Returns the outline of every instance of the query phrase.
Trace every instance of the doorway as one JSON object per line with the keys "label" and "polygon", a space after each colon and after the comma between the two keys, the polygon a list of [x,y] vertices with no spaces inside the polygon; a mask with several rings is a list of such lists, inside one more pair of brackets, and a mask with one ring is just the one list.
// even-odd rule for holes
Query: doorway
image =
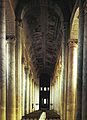
{"label": "doorway", "polygon": [[41,107],[38,109],[43,110],[49,110],[50,104],[50,78],[47,74],[43,74],[40,78],[40,99],[39,103],[40,103],[39,107]]}

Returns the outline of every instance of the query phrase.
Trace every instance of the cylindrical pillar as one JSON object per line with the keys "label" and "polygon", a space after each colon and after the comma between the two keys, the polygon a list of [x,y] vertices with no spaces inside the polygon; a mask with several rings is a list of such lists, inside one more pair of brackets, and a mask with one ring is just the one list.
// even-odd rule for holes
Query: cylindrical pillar
{"label": "cylindrical pillar", "polygon": [[82,83],[83,69],[83,48],[84,34],[84,17],[83,4],[83,0],[79,0],[79,31],[78,46],[78,58],[77,73],[77,98],[76,113],[76,120],[82,120]]}
{"label": "cylindrical pillar", "polygon": [[54,109],[54,92],[53,89],[54,91],[54,86],[52,82],[52,109]]}
{"label": "cylindrical pillar", "polygon": [[54,109],[56,112],[56,101],[57,103],[56,98],[56,77],[54,80]]}
{"label": "cylindrical pillar", "polygon": [[34,110],[39,110],[37,109],[38,105],[37,107],[38,104],[37,101],[39,96],[38,95],[37,85],[35,81],[34,83]]}
{"label": "cylindrical pillar", "polygon": [[33,87],[32,86],[32,72],[30,75],[30,90],[29,88],[30,92],[30,97],[29,95],[30,103],[30,112],[32,112],[32,95],[33,97],[32,91]]}
{"label": "cylindrical pillar", "polygon": [[58,71],[58,112],[60,115],[60,68]]}
{"label": "cylindrical pillar", "polygon": [[64,20],[63,27],[63,32],[62,45],[62,61],[61,59],[62,63],[61,74],[61,82],[60,80],[61,84],[60,82],[61,86],[61,104],[60,102],[61,106],[61,110],[60,115],[61,113],[61,119],[65,119],[66,117],[66,90],[67,82],[66,75],[67,77],[66,70],[66,66],[67,68],[66,64],[67,60],[66,62],[67,50],[67,44],[69,36],[70,28],[69,22],[65,21]]}
{"label": "cylindrical pillar", "polygon": [[87,1],[84,5],[84,15],[85,13],[84,20],[84,38],[83,51],[83,78],[82,91],[82,120],[87,120],[87,111],[86,113],[87,109]]}
{"label": "cylindrical pillar", "polygon": [[35,103],[34,99],[35,95],[34,97],[34,77],[32,80],[32,109],[34,112],[34,101]]}
{"label": "cylindrical pillar", "polygon": [[[37,94],[37,86],[35,82],[34,84],[34,94],[35,98],[34,102],[35,106],[35,110],[36,110],[37,98],[38,97]],[[36,98],[36,96],[37,96],[37,97]]]}
{"label": "cylindrical pillar", "polygon": [[55,81],[53,84],[53,109],[55,109]]}
{"label": "cylindrical pillar", "polygon": [[25,65],[25,71],[24,69],[25,77],[25,82],[24,80],[25,84],[25,89],[24,93],[25,91],[25,95],[24,104],[25,104],[24,109],[25,109],[24,112],[26,116],[27,112],[27,69]]}
{"label": "cylindrical pillar", "polygon": [[69,51],[68,56],[69,54],[68,59],[68,77],[67,92],[67,120],[75,120],[75,116],[76,118],[75,114],[76,110],[75,112],[76,107],[75,109],[76,101],[76,88],[77,74],[77,43],[76,45],[75,40],[70,40],[68,44],[69,48]]}
{"label": "cylindrical pillar", "polygon": [[15,104],[16,100],[16,97],[15,94],[16,96],[15,91],[15,38],[14,37],[12,38],[9,36],[7,40],[7,120],[16,120],[16,102]]}
{"label": "cylindrical pillar", "polygon": [[16,53],[15,59],[16,65],[15,63],[16,70],[15,70],[16,84],[16,119],[19,120],[17,119],[21,119],[22,114],[21,116],[22,113],[21,112],[21,98],[22,100],[21,95],[21,91],[22,93],[21,89],[21,85],[22,79],[21,75],[22,71],[22,44],[21,37],[22,33],[21,35],[22,23],[22,21],[20,21],[16,20],[16,51],[15,55]]}
{"label": "cylindrical pillar", "polygon": [[29,83],[29,69],[28,67],[27,74],[27,115],[29,112],[29,95],[30,97],[29,92],[29,86],[30,88]]}
{"label": "cylindrical pillar", "polygon": [[21,90],[22,94],[21,99],[22,99],[21,103],[22,101],[22,107],[21,105],[22,109],[21,107],[22,111],[22,116],[26,115],[25,114],[25,79],[26,81],[25,77],[26,79],[25,74],[25,58],[23,56],[22,60],[23,64],[22,62],[22,84],[21,82],[22,87]]}
{"label": "cylindrical pillar", "polygon": [[0,120],[6,120],[6,67],[5,69],[6,65],[6,54],[5,47],[6,33],[5,28],[6,30],[5,26],[6,28],[5,19],[5,1],[4,0],[0,0]]}
{"label": "cylindrical pillar", "polygon": [[39,110],[39,82],[37,85],[37,97],[38,95],[37,100],[37,110]]}
{"label": "cylindrical pillar", "polygon": [[[58,76],[56,76],[56,80],[55,87],[55,91],[56,101],[55,99],[56,104],[55,108],[58,113],[58,96],[59,98],[58,93]],[[56,108],[56,106],[57,106],[57,107]]]}
{"label": "cylindrical pillar", "polygon": [[50,110],[52,110],[52,82],[50,85]]}
{"label": "cylindrical pillar", "polygon": [[35,83],[35,91],[34,89],[35,93],[35,110],[39,110],[39,88],[38,90],[39,86],[39,85]]}
{"label": "cylindrical pillar", "polygon": [[26,86],[25,90],[26,89],[25,93],[26,91],[25,96],[26,94],[25,98],[26,104],[26,108],[25,106],[26,110],[25,109],[26,112],[24,113],[28,114],[29,112],[29,68],[27,67],[25,67],[26,77],[26,83],[25,81],[26,85],[24,86]]}

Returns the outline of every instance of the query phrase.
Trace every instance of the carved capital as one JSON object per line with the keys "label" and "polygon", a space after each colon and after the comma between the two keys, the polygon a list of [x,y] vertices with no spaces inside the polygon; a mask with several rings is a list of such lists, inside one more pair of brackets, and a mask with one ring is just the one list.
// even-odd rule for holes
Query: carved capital
{"label": "carved capital", "polygon": [[16,44],[16,39],[14,35],[7,35],[6,38],[7,43],[14,44]]}
{"label": "carved capital", "polygon": [[69,48],[73,47],[77,47],[77,39],[70,39],[68,43]]}
{"label": "carved capital", "polygon": [[65,30],[66,29],[69,23],[67,22],[63,22],[63,26]]}
{"label": "carved capital", "polygon": [[22,64],[25,64],[26,62],[26,60],[24,56],[22,58]]}
{"label": "carved capital", "polygon": [[84,2],[83,8],[84,10],[84,14],[87,15],[87,0]]}
{"label": "carved capital", "polygon": [[23,21],[21,19],[17,19],[15,20],[17,25],[18,26],[23,28]]}
{"label": "carved capital", "polygon": [[25,72],[28,73],[29,71],[29,67],[25,66]]}

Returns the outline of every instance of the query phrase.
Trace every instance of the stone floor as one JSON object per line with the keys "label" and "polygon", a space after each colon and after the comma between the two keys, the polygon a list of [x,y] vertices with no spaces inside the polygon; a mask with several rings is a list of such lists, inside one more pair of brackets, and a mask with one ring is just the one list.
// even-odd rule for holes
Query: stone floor
{"label": "stone floor", "polygon": [[[60,120],[60,115],[57,114],[55,111],[52,110],[41,111],[40,109],[39,111],[34,111],[34,112],[30,113],[22,117],[22,120]],[[41,115],[43,116],[42,118]],[[43,114],[44,113],[44,114]],[[42,114],[43,114],[43,115]],[[45,117],[44,117],[45,116]]]}

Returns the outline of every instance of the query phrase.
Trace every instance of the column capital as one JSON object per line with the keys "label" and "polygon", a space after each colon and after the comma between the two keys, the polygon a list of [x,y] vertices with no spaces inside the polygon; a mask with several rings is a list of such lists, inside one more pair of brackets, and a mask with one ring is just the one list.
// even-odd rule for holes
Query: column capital
{"label": "column capital", "polygon": [[18,26],[23,28],[23,23],[22,19],[16,19],[16,21],[15,19],[16,23]]}
{"label": "column capital", "polygon": [[63,21],[63,25],[66,26],[70,23],[67,21]]}
{"label": "column capital", "polygon": [[85,15],[87,15],[87,0],[86,0],[83,5],[83,7]]}
{"label": "column capital", "polygon": [[14,35],[7,35],[6,38],[7,43],[14,44],[16,44],[16,39]]}
{"label": "column capital", "polygon": [[63,21],[63,26],[64,30],[68,27],[70,23],[67,21]]}
{"label": "column capital", "polygon": [[22,64],[26,65],[26,59],[24,55],[22,58]]}
{"label": "column capital", "polygon": [[57,69],[58,73],[62,72],[61,71],[61,67],[60,67]]}
{"label": "column capital", "polygon": [[54,85],[54,81],[53,79],[51,84],[52,84],[53,87]]}
{"label": "column capital", "polygon": [[25,66],[25,71],[26,73],[29,72],[29,67],[27,66]]}
{"label": "column capital", "polygon": [[55,76],[55,81],[59,80],[58,79],[58,75]]}
{"label": "column capital", "polygon": [[77,47],[77,39],[70,39],[68,43],[69,48],[73,47]]}

